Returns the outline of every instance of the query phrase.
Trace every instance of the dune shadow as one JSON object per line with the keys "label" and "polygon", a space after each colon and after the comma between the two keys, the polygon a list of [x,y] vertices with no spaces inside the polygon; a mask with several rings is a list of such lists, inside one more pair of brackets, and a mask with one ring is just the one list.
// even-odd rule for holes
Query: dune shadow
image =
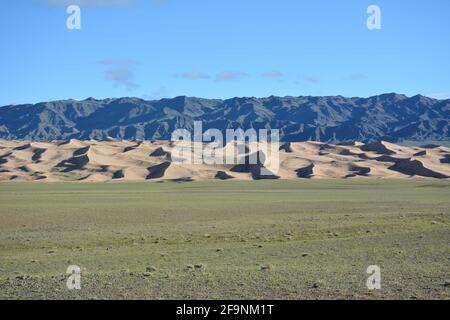
{"label": "dune shadow", "polygon": [[313,170],[315,166],[312,162],[311,164],[305,167],[295,170],[297,177],[302,178],[309,179],[314,175],[314,171]]}
{"label": "dune shadow", "polygon": [[214,178],[217,179],[221,180],[225,180],[234,179],[234,177],[230,175],[223,171],[218,171],[215,176]]}
{"label": "dune shadow", "polygon": [[147,180],[154,179],[163,178],[166,171],[169,167],[170,167],[171,163],[167,161],[165,162],[148,168],[146,169],[150,172],[149,173],[146,178]]}
{"label": "dune shadow", "polygon": [[416,160],[411,160],[405,159],[407,160],[402,160],[397,162],[392,166],[387,169],[396,171],[406,175],[415,176],[415,175],[420,176],[433,178],[440,179],[445,179],[450,177],[443,174],[436,172],[425,167],[420,161]]}
{"label": "dune shadow", "polygon": [[33,153],[32,160],[34,162],[39,163],[42,156],[46,151],[46,149],[38,148],[36,149],[35,149]]}
{"label": "dune shadow", "polygon": [[64,168],[63,172],[70,172],[76,170],[80,170],[86,165],[90,162],[89,157],[86,155],[81,155],[83,156],[73,157],[69,159],[61,161],[60,163],[55,166],[58,168]]}

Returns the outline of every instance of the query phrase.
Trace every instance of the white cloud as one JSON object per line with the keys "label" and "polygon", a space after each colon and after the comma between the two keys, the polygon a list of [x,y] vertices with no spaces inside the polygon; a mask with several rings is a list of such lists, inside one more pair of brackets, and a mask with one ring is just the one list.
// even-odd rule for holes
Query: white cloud
{"label": "white cloud", "polygon": [[225,81],[230,81],[239,79],[243,77],[247,76],[247,74],[243,72],[229,71],[225,71],[218,73],[216,76],[216,81],[220,81],[218,82]]}
{"label": "white cloud", "polygon": [[210,77],[208,74],[200,71],[188,71],[190,72],[185,72],[179,75],[176,75],[182,78],[189,79],[196,79],[194,80],[203,79],[209,79]]}
{"label": "white cloud", "polygon": [[368,77],[364,74],[360,73],[354,73],[356,74],[352,74],[345,78],[347,80],[358,81],[362,80],[366,80],[367,78]]}
{"label": "white cloud", "polygon": [[281,72],[277,70],[270,70],[265,72],[261,75],[264,77],[273,78],[279,78],[284,76],[285,75]]}
{"label": "white cloud", "polygon": [[131,60],[125,59],[106,59],[98,62],[98,63],[103,65],[107,65],[108,67],[104,72],[104,76],[107,80],[112,82],[116,86],[123,86],[130,90],[135,89],[140,86],[134,82],[134,68],[135,62]]}
{"label": "white cloud", "polygon": [[304,76],[303,80],[307,83],[316,84],[314,83],[319,83],[320,81],[314,77],[306,75],[307,76]]}

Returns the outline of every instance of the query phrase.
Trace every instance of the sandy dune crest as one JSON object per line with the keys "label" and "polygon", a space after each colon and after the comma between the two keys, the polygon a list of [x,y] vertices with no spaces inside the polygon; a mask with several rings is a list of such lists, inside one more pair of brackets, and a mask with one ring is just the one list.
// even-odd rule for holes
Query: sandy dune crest
{"label": "sandy dune crest", "polygon": [[[174,143],[167,141],[81,141],[72,139],[68,141],[42,142],[0,140],[0,181],[117,181],[189,181],[215,179],[220,180],[238,179],[243,180],[276,179],[355,179],[386,178],[409,179],[413,178],[432,179],[450,179],[450,148],[432,145],[417,147],[406,147],[386,142],[363,144],[357,142],[337,145],[315,142],[286,143],[281,145],[279,153],[279,170],[270,175],[261,175],[260,170],[264,166],[259,162],[251,165],[247,162],[230,164],[183,163],[173,155]],[[254,149],[250,146],[245,146],[241,158],[249,160]],[[227,144],[223,149],[224,153],[237,150],[238,143]]]}

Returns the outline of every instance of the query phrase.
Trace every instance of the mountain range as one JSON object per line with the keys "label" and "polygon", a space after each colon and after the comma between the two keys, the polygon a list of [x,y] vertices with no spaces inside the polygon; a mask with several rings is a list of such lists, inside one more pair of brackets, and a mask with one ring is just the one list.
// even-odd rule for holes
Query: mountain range
{"label": "mountain range", "polygon": [[349,141],[369,142],[382,140],[396,143],[407,141],[450,141],[450,100],[439,100],[419,95],[411,97],[399,94],[391,93],[366,98],[334,96],[313,97],[309,96],[298,97],[236,98],[224,100],[180,96],[172,99],[148,100],[127,97],[123,98],[99,100],[92,98],[80,101],[76,100],[66,100],[0,107],[0,138],[42,141],[73,139],[85,140],[89,139],[102,140],[109,138],[129,140],[169,140],[173,131],[178,128],[193,130],[194,121],[203,121],[203,131],[213,127],[220,130],[231,129],[279,129],[282,141],[291,142],[308,140],[335,143]]}

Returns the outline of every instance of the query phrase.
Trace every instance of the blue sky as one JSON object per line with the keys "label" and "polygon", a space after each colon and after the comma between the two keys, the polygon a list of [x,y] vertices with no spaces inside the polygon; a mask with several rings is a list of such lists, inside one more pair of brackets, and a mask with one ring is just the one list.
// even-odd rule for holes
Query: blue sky
{"label": "blue sky", "polygon": [[[150,99],[183,95],[211,98],[228,98],[236,96],[311,95],[369,96],[389,92],[396,92],[411,95],[420,94],[442,98],[450,98],[450,1],[446,0],[344,0],[134,0],[17,0],[13,1],[0,1],[0,32],[1,50],[0,105],[25,103],[72,98],[76,99],[133,96]],[[69,3],[79,3],[81,8],[81,30],[68,30],[66,8]],[[382,30],[367,30],[367,7],[372,4],[380,6],[382,14]]]}

